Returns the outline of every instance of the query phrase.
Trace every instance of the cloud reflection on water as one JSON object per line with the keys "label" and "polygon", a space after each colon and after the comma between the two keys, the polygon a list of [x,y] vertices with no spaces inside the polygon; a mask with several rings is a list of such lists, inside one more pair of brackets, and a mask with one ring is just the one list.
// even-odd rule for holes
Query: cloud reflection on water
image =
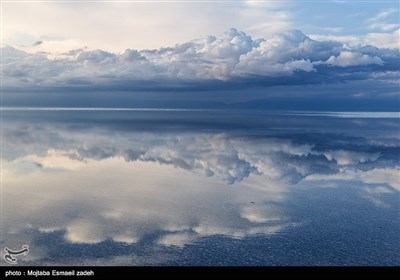
{"label": "cloud reflection on water", "polygon": [[[18,121],[5,122],[3,130],[3,194],[5,198],[3,209],[5,242],[17,244],[22,239],[31,244],[41,235],[60,233],[68,244],[99,244],[108,240],[133,246],[145,240],[149,234],[156,234],[153,245],[182,247],[198,242],[204,237],[223,236],[239,239],[249,236],[270,235],[290,231],[307,223],[293,217],[289,203],[290,195],[294,189],[318,184],[322,187],[339,187],[343,182],[362,185],[360,196],[368,199],[374,207],[394,207],[382,200],[382,194],[399,194],[399,163],[392,151],[399,152],[395,134],[389,133],[385,136],[358,132],[353,135],[318,134],[307,136],[289,131],[286,135],[266,135],[250,136],[249,131],[236,134],[220,130],[212,132],[190,131],[154,133],[134,130],[108,129],[88,124],[86,128],[76,127],[72,124],[40,123],[28,125]],[[47,248],[38,244],[30,256],[32,262],[45,259]],[[354,143],[355,134],[361,141]],[[22,197],[26,198],[23,204],[18,203]]]}

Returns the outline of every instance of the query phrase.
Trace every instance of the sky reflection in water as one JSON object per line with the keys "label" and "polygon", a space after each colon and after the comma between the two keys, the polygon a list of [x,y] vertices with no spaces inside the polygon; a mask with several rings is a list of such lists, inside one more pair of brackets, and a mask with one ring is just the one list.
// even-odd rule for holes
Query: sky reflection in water
{"label": "sky reflection in water", "polygon": [[344,117],[314,115],[212,112],[191,111],[179,112],[100,112],[11,111],[3,111],[2,175],[3,206],[2,247],[19,247],[23,244],[30,244],[30,254],[19,262],[23,265],[73,264],[124,265],[327,265],[341,264],[358,265],[400,265],[400,241],[399,118],[370,118],[366,115]]}

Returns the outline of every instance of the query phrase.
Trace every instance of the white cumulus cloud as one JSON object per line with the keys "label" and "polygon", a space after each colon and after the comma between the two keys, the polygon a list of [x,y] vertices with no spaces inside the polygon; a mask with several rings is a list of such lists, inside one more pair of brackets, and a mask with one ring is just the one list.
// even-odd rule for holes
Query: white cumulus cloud
{"label": "white cumulus cloud", "polygon": [[[128,49],[120,53],[114,53],[103,50],[74,49],[55,57],[51,54],[41,53],[29,53],[10,47],[3,48],[3,61],[4,87],[9,88],[21,87],[25,88],[32,87],[76,86],[85,87],[115,87],[122,86],[126,88],[137,86],[139,82],[154,86],[154,82],[170,83],[201,82],[212,80],[227,81],[233,81],[237,78],[243,79],[256,75],[264,77],[289,77],[298,72],[309,73],[309,75],[318,75],[319,69],[322,65],[338,66],[342,68],[361,65],[371,67],[371,71],[378,67],[389,65],[387,70],[392,71],[399,52],[369,47],[350,47],[342,43],[331,41],[315,41],[300,31],[294,30],[276,34],[268,38],[255,39],[243,32],[232,28],[217,36],[209,36],[184,43],[177,44],[172,47],[149,50],[140,50]],[[338,69],[331,69],[333,76],[337,74]],[[351,71],[347,76],[351,79]]]}
{"label": "white cumulus cloud", "polygon": [[366,54],[363,54],[355,52],[346,51],[342,51],[338,56],[332,56],[327,60],[327,64],[329,65],[336,66],[345,67],[357,65],[362,65],[375,64],[382,65],[383,63],[382,59],[376,56],[370,56]]}

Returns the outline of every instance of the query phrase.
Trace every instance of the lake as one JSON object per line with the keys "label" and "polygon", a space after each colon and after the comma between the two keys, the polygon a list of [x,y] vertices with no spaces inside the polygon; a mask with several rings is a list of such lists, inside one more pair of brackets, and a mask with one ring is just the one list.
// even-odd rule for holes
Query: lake
{"label": "lake", "polygon": [[16,250],[25,244],[29,246],[29,255],[18,257],[18,265],[119,265],[123,266],[154,265],[400,265],[400,120],[399,113],[214,110],[201,110],[102,108],[2,108],[2,213],[1,246]]}

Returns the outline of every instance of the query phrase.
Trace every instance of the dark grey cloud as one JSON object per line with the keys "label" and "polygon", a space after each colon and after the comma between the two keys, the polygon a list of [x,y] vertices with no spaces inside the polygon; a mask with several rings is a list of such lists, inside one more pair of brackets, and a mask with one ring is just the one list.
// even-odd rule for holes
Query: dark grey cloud
{"label": "dark grey cloud", "polygon": [[62,54],[62,55],[67,56],[74,56],[78,55],[83,52],[86,48],[87,47],[83,48],[82,48],[70,50],[69,51]]}
{"label": "dark grey cloud", "polygon": [[43,42],[44,41],[39,41],[41,40],[37,41],[31,46],[37,46],[42,44]]}

